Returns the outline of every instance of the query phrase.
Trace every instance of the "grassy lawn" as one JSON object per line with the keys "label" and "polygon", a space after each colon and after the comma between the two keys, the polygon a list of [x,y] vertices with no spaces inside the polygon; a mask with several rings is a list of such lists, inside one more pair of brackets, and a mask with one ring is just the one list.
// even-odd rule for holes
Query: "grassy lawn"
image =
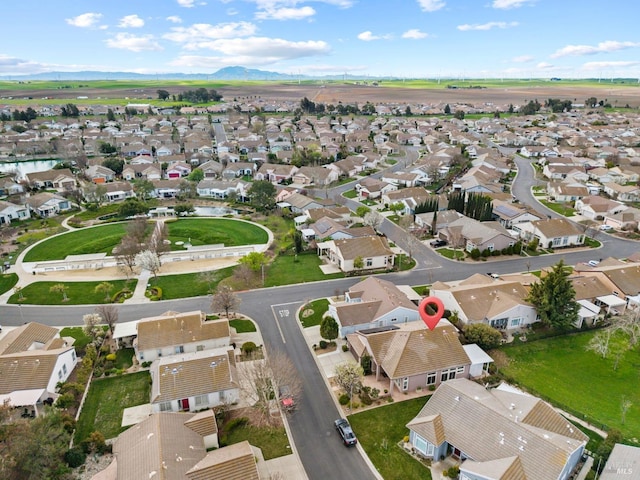
{"label": "grassy lawn", "polygon": [[234,428],[230,433],[224,433],[221,437],[221,444],[229,445],[238,443],[247,440],[253,445],[261,449],[265,460],[271,459],[291,454],[291,450],[288,438],[284,427],[274,428],[276,427],[258,427],[251,425],[245,425]]}
{"label": "grassy lawn", "polygon": [[589,237],[585,237],[584,240],[584,245],[593,248],[597,248],[601,246],[601,244],[600,242]]}
{"label": "grassy lawn", "polygon": [[[569,411],[603,429],[619,428],[627,438],[640,438],[640,391],[637,387],[638,383],[638,348],[626,352],[619,359],[618,368],[614,370],[615,359],[612,353],[606,360],[594,352],[584,349],[595,332],[585,332],[572,335],[544,339],[505,347],[501,349],[508,357],[507,366],[500,366],[500,371],[530,391]],[[623,397],[632,402],[623,424],[621,413],[621,404]]]}
{"label": "grassy lawn", "polygon": [[[328,310],[329,300],[325,298],[322,298],[311,302],[303,307],[300,312],[300,320],[304,328],[313,326],[320,325],[324,313]],[[301,314],[307,310],[311,310],[313,313],[305,317]]]}
{"label": "grassy lawn", "polygon": [[148,372],[139,372],[132,374],[105,378],[96,380],[92,383],[83,408],[76,426],[75,443],[82,441],[94,431],[100,431],[107,439],[115,437],[125,429],[121,427],[122,415],[125,408],[144,404],[149,402],[150,388],[150,376]]}
{"label": "grassy lawn", "polygon": [[546,200],[540,200],[541,203],[555,212],[566,217],[571,217],[575,215],[575,211],[574,209],[563,204],[558,203],[550,202]]}
{"label": "grassy lawn", "polygon": [[115,368],[125,370],[133,365],[134,348],[123,348],[116,352]]}
{"label": "grassy lawn", "polygon": [[91,337],[85,334],[82,327],[66,327],[60,330],[60,337],[71,337],[75,339],[74,348],[81,350],[92,341]]}
{"label": "grassy lawn", "polygon": [[[13,294],[9,299],[7,303],[12,304],[57,305],[70,305],[101,304],[106,303],[104,293],[95,293],[94,288],[101,283],[101,281],[89,282],[63,282],[44,281],[32,283],[26,286],[21,290],[22,300],[18,301],[18,294]],[[128,280],[114,280],[107,282],[113,285],[112,295],[127,286],[132,291],[134,290],[137,282],[136,278]],[[61,283],[67,287],[66,293],[67,297],[67,301],[63,301],[63,294],[56,292],[50,292],[51,287]]]}
{"label": "grassy lawn", "polygon": [[355,190],[350,190],[343,193],[342,195],[347,198],[352,199],[356,198],[358,195],[357,191],[354,189]]}
{"label": "grassy lawn", "polygon": [[29,262],[57,260],[62,260],[68,255],[104,253],[111,255],[113,249],[120,241],[126,230],[126,223],[116,223],[74,231],[50,238],[46,241],[39,244],[30,250],[25,256],[24,261]]}
{"label": "grassy lawn", "polygon": [[230,326],[234,328],[237,333],[244,333],[257,332],[256,327],[254,323],[250,320],[244,319],[235,319],[229,321]]}
{"label": "grassy lawn", "polygon": [[426,397],[414,399],[390,404],[352,415],[348,418],[360,443],[375,466],[385,480],[402,480],[418,478],[431,480],[430,470],[403,450],[398,444],[410,432],[405,426],[420,410],[426,404]]}
{"label": "grassy lawn", "polygon": [[403,254],[399,254],[401,255],[396,256],[396,266],[398,267],[399,271],[403,271],[410,270],[415,267],[416,263],[415,259],[411,258],[407,255]]}
{"label": "grassy lawn", "polygon": [[413,290],[420,295],[421,295],[425,296],[429,294],[430,286],[431,285],[421,285],[419,286],[412,286]]}
{"label": "grassy lawn", "polygon": [[168,236],[173,245],[176,241],[188,242],[190,240],[192,245],[196,246],[200,245],[223,244],[226,246],[234,246],[256,244],[265,244],[268,240],[268,234],[261,228],[250,223],[231,219],[219,218],[212,219],[210,218],[199,219],[189,218],[167,223]]}
{"label": "grassy lawn", "polygon": [[167,300],[207,295],[214,290],[220,281],[232,275],[234,267],[228,267],[214,271],[211,280],[207,279],[202,273],[194,273],[160,276],[156,278],[151,278],[149,282],[153,287],[160,287],[162,290],[162,299]]}
{"label": "grassy lawn", "polygon": [[436,249],[436,252],[445,257],[451,259],[464,259],[465,255],[464,251],[462,250],[454,250],[450,248],[445,247],[443,248]]}
{"label": "grassy lawn", "polygon": [[268,287],[332,279],[345,277],[342,273],[338,273],[325,275],[319,267],[322,263],[321,259],[314,252],[296,255],[279,255],[265,270],[265,286]]}
{"label": "grassy lawn", "polygon": [[4,274],[0,275],[0,294],[3,294],[11,289],[17,284],[18,280],[18,275],[14,273]]}

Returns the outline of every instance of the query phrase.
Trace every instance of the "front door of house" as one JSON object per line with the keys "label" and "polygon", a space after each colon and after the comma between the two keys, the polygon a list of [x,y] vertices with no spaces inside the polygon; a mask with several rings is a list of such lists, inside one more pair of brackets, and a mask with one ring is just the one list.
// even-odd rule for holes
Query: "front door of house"
{"label": "front door of house", "polygon": [[180,400],[181,405],[181,409],[184,411],[189,411],[189,399],[187,398]]}

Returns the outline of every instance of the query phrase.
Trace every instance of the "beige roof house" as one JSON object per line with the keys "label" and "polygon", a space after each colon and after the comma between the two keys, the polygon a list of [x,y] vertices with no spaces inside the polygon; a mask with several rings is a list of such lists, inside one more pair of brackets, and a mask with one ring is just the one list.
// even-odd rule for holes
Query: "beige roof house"
{"label": "beige roof house", "polygon": [[348,272],[355,270],[354,261],[359,258],[363,261],[362,269],[377,269],[390,268],[393,266],[395,255],[388,245],[386,238],[375,235],[370,236],[333,240],[317,244],[319,255],[324,257],[343,271]]}
{"label": "beige roof house", "polygon": [[219,479],[230,480],[260,480],[260,477],[254,453],[252,448],[248,441],[242,442],[209,452],[205,457],[186,473],[187,480],[215,480]]}
{"label": "beige roof house", "polygon": [[230,334],[229,323],[227,319],[211,320],[206,320],[206,316],[201,310],[181,313],[175,312],[167,312],[160,316],[141,319],[137,325],[137,339],[133,342],[137,357],[140,362],[151,361],[159,357],[181,353],[186,353],[228,345],[230,340]]}
{"label": "beige roof house", "polygon": [[73,339],[61,339],[57,328],[34,322],[30,322],[9,331],[0,340],[0,355],[7,355],[30,350],[48,350],[52,348],[60,348],[65,341],[73,345]]}
{"label": "beige roof house", "polygon": [[[433,331],[420,322],[415,322],[385,329],[362,330],[347,336],[347,341],[359,362],[365,353],[371,357],[373,371],[378,381],[383,374],[390,379],[390,391],[394,391],[394,386],[402,391],[407,391],[428,385],[437,385],[452,378],[468,376],[471,362],[459,339],[457,329],[446,320],[442,320]],[[443,371],[447,372],[443,378]]]}
{"label": "beige roof house", "polygon": [[529,480],[544,480],[562,478],[569,478],[578,465],[588,437],[570,423],[548,404],[537,398],[508,387],[490,389],[466,379],[455,379],[442,384],[414,419],[407,424],[410,431],[410,441],[415,450],[426,457],[438,459],[451,451],[456,458],[465,460],[460,465],[460,472],[468,476],[498,479]]}

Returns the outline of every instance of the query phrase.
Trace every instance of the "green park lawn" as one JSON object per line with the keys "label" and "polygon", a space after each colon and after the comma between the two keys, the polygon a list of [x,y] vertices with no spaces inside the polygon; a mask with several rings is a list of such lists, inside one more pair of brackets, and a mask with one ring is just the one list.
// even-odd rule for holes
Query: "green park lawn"
{"label": "green park lawn", "polygon": [[[576,334],[531,341],[521,344],[505,346],[500,350],[507,355],[506,365],[499,367],[500,372],[528,390],[553,404],[587,420],[595,426],[602,429],[617,428],[629,439],[640,439],[640,388],[638,388],[638,347],[627,351],[619,358],[617,369],[613,369],[616,361],[614,353],[604,359],[599,355],[585,348],[595,332],[586,332]],[[621,405],[623,398],[633,403],[623,423]]]}
{"label": "green park lawn", "polygon": [[409,432],[405,425],[417,414],[426,403],[428,397],[420,397],[414,399],[393,403],[351,415],[348,418],[361,445],[381,475],[386,480],[431,479],[431,473],[428,468],[405,452],[402,447],[398,445]]}
{"label": "green park lawn", "polygon": [[162,300],[168,300],[207,295],[214,291],[219,282],[232,275],[234,266],[217,270],[211,272],[211,278],[207,278],[207,275],[202,273],[193,273],[159,276],[155,278],[151,278],[149,282],[152,287],[160,287],[162,290]]}
{"label": "green park lawn", "polygon": [[150,376],[147,371],[98,379],[92,382],[78,421],[76,427],[75,444],[86,438],[94,431],[100,431],[106,439],[113,438],[124,430],[121,426],[123,412],[125,408],[144,404],[149,402],[150,388]]}
{"label": "green park lawn", "polygon": [[325,275],[319,268],[323,261],[313,252],[303,254],[295,255],[279,255],[265,270],[265,286],[267,287],[317,281],[335,279],[344,277],[343,273],[337,273]]}
{"label": "green park lawn", "polygon": [[[70,337],[75,340],[74,347],[78,350],[83,351],[86,346],[94,340],[88,335],[84,331],[83,327],[65,327],[60,330],[60,337]],[[105,329],[107,328],[105,325]]]}
{"label": "green park lawn", "polygon": [[229,325],[236,330],[237,333],[249,333],[257,331],[256,327],[253,321],[246,319],[234,319],[229,321]]}
{"label": "green park lawn", "polygon": [[[300,311],[299,318],[304,328],[320,325],[324,314],[328,311],[329,300],[326,298],[322,298],[313,301],[304,306]],[[308,315],[304,316],[306,312]]]}
{"label": "green park lawn", "polygon": [[[222,218],[182,219],[167,223],[168,238],[174,246],[176,241],[190,242],[193,246],[215,244],[223,244],[227,246],[233,246],[253,244],[265,244],[268,240],[268,235],[265,230],[251,223]],[[116,223],[81,229],[65,233],[51,238],[35,246],[26,254],[24,261],[29,262],[61,260],[70,255],[105,253],[110,256],[126,232],[127,222]]]}
{"label": "green park lawn", "polygon": [[540,200],[541,203],[555,212],[566,217],[571,217],[575,215],[575,210],[572,208],[561,203],[552,202],[545,200]]}
{"label": "green park lawn", "polygon": [[221,442],[221,446],[235,444],[247,440],[253,445],[261,449],[265,460],[269,460],[275,458],[291,454],[291,449],[288,437],[284,427],[273,427],[265,426],[259,427],[248,424],[233,428],[231,432],[226,432],[223,426],[220,438]]}
{"label": "green park lawn", "polygon": [[17,274],[13,273],[5,274],[0,275],[0,295],[8,291],[16,285],[19,279]]}
{"label": "green park lawn", "polygon": [[[94,290],[96,286],[103,282],[99,281],[91,282],[65,282],[43,281],[41,282],[35,282],[24,287],[19,294],[15,293],[10,297],[7,303],[12,304],[55,305],[77,305],[110,303],[105,301],[105,294],[101,292],[97,294]],[[107,282],[113,285],[112,295],[126,287],[133,291],[138,281],[134,279],[127,280],[114,280]],[[49,291],[51,287],[60,284],[64,284],[67,288],[66,293],[67,299],[65,302],[62,293]],[[18,298],[21,294],[22,299]]]}

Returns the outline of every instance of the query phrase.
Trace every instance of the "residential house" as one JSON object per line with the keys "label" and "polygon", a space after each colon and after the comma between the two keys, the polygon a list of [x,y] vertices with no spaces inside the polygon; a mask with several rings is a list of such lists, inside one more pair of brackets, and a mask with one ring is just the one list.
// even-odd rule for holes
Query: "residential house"
{"label": "residential house", "polygon": [[[362,237],[323,242],[317,244],[318,252],[320,257],[335,265],[344,272],[350,272],[363,270],[386,269],[392,268],[394,264],[395,255],[389,246],[386,238],[383,237],[377,236]],[[361,266],[356,266],[361,262]]]}
{"label": "residential house", "polygon": [[188,176],[191,172],[192,168],[190,165],[185,162],[176,162],[169,165],[165,173],[165,177],[169,179],[180,178]]}
{"label": "residential house", "polygon": [[57,397],[57,384],[67,380],[78,362],[72,338],[61,338],[58,329],[34,322],[29,322],[8,332],[0,340],[0,403],[8,402],[11,407],[24,409],[23,416],[35,416],[43,410],[45,403],[51,405]]}
{"label": "residential house", "polygon": [[603,224],[608,225],[616,229],[633,229],[640,225],[640,209],[632,207],[629,207],[623,211],[610,215],[608,214],[604,216]]}
{"label": "residential house", "polygon": [[419,320],[420,318],[417,304],[420,299],[412,290],[375,277],[368,277],[350,288],[345,294],[345,302],[333,303],[329,304],[329,314],[338,322],[340,330],[339,336],[343,337],[349,334],[360,330],[398,325]]}
{"label": "residential house", "polygon": [[91,165],[86,169],[84,174],[88,179],[94,183],[99,184],[110,182],[115,180],[116,175],[114,171],[107,167],[100,165]]}
{"label": "residential house", "polygon": [[17,205],[13,203],[2,200],[0,200],[0,225],[6,224],[10,224],[13,220],[25,220],[30,218],[30,213],[29,209],[25,206]]}
{"label": "residential house", "polygon": [[302,166],[292,177],[293,183],[300,185],[313,185],[318,188],[325,187],[338,180],[338,173],[334,170],[321,167]]}
{"label": "residential house", "polygon": [[233,346],[219,348],[175,355],[156,359],[151,365],[150,370],[152,382],[150,400],[152,411],[157,412],[188,411],[193,412],[226,404],[230,404],[239,401],[239,382],[236,366],[236,361]]}
{"label": "residential house", "polygon": [[422,176],[416,173],[406,172],[390,172],[383,175],[380,179],[384,182],[401,187],[415,187],[421,182]]}
{"label": "residential house", "polygon": [[429,459],[438,460],[449,455],[460,462],[460,479],[486,479],[569,480],[575,474],[582,457],[588,437],[559,414],[552,406],[537,398],[507,386],[489,389],[475,382],[463,378],[447,381],[441,385],[418,414],[407,425],[410,431],[409,440],[415,452]]}
{"label": "residential house", "polygon": [[598,296],[595,303],[602,306],[608,311],[613,308],[619,313],[627,307],[637,308],[638,303],[640,303],[640,263],[635,262],[625,263],[618,263],[608,264],[608,262],[603,261],[594,268],[582,270],[580,273],[585,276],[596,276],[606,285],[610,287],[610,294]]}
{"label": "residential house", "polygon": [[629,478],[640,470],[640,448],[638,447],[616,443],[613,448],[601,473],[598,480],[619,480]]}
{"label": "residential house", "polygon": [[460,218],[449,223],[447,227],[440,230],[439,237],[445,239],[454,247],[464,246],[464,248],[468,253],[476,249],[481,251],[487,250],[491,252],[495,251],[499,251],[515,244],[517,240],[498,222],[493,221],[489,222],[481,222],[462,215]]}
{"label": "residential house", "polygon": [[198,166],[202,170],[204,174],[204,178],[207,179],[215,178],[221,174],[224,167],[218,162],[214,160],[210,160]]}
{"label": "residential house", "polygon": [[234,444],[215,450],[209,452],[206,457],[199,462],[190,470],[186,474],[186,480],[224,479],[227,480],[259,480],[264,477],[259,470],[257,456],[249,442],[245,440],[239,443]]}
{"label": "residential house", "polygon": [[218,199],[224,199],[234,194],[241,199],[246,197],[248,188],[250,187],[250,184],[241,180],[229,181],[217,180],[205,178],[198,183],[197,190],[198,195],[202,197],[208,197]]}
{"label": "residential house", "polygon": [[[455,210],[446,210],[442,211],[421,213],[415,215],[414,220],[415,224],[421,229],[429,231],[434,235],[441,230],[446,228],[453,222],[462,217],[460,213]],[[435,217],[435,231],[433,231],[434,215]]]}
{"label": "residential house", "polygon": [[442,300],[446,310],[456,313],[462,324],[484,323],[500,330],[514,331],[527,326],[537,321],[537,313],[534,307],[526,300],[528,296],[528,289],[519,281],[513,281],[497,280],[485,275],[475,274],[456,285],[443,282],[435,282],[430,289],[430,294]]}
{"label": "residential house", "polygon": [[180,186],[181,180],[179,179],[157,179],[150,181],[154,184],[154,189],[149,196],[156,198],[174,198],[180,194],[181,190]]}
{"label": "residential house", "polygon": [[299,168],[293,165],[275,164],[263,163],[255,174],[255,180],[266,180],[276,184],[291,179],[298,169]]}
{"label": "residential house", "polygon": [[522,239],[529,242],[536,238],[539,240],[539,245],[543,248],[557,248],[577,246],[583,245],[585,236],[582,230],[572,222],[564,218],[554,218],[521,223],[513,227],[514,230],[518,231]]}
{"label": "residential house", "polygon": [[376,199],[389,192],[398,190],[398,186],[372,177],[367,177],[355,184],[355,189],[362,198],[371,199]]}
{"label": "residential house", "polygon": [[63,168],[25,174],[25,177],[28,183],[34,187],[40,189],[55,189],[62,192],[75,189],[76,183],[76,178],[69,168]]}
{"label": "residential house", "polygon": [[605,193],[618,200],[622,202],[636,202],[640,201],[640,188],[636,185],[621,185],[617,183],[613,182],[604,183],[603,189]]}
{"label": "residential house", "polygon": [[542,219],[540,215],[534,211],[517,204],[512,203],[499,200],[493,200],[492,204],[493,208],[492,212],[493,218],[497,221],[506,229],[511,229],[513,225],[520,223],[533,221]]}
{"label": "residential house", "polygon": [[397,203],[402,203],[404,206],[403,214],[413,214],[417,206],[427,201],[432,196],[424,187],[409,187],[411,188],[406,188],[395,191],[384,192],[381,197],[382,204],[391,205]]}
{"label": "residential house", "polygon": [[207,321],[204,313],[200,311],[194,311],[181,313],[169,311],[160,316],[141,319],[137,325],[137,338],[134,342],[134,349],[136,357],[140,363],[153,361],[159,358],[184,353],[199,352],[229,345],[230,341],[229,321],[225,319]]}
{"label": "residential house", "polygon": [[570,203],[583,198],[589,195],[589,192],[586,186],[554,181],[550,181],[547,187],[547,191],[549,195],[554,201],[562,203]]}
{"label": "residential house", "polygon": [[605,216],[609,216],[617,214],[627,209],[628,207],[622,203],[617,201],[598,196],[589,196],[584,198],[580,199],[575,202],[575,209],[577,213],[589,220],[603,220]]}
{"label": "residential house", "polygon": [[389,385],[388,389],[392,394],[395,390],[407,392],[434,387],[443,382],[457,378],[468,378],[471,362],[460,341],[457,329],[446,320],[441,320],[433,330],[429,329],[420,321],[386,328],[377,328],[357,331],[347,335],[347,342],[359,365],[365,355],[371,358],[371,370],[377,382],[388,377]]}
{"label": "residential house", "polygon": [[366,164],[368,160],[364,155],[353,155],[324,166],[327,168],[333,170],[341,177],[353,177],[363,172],[367,168]]}
{"label": "residential house", "polygon": [[346,222],[341,222],[328,217],[323,217],[307,227],[302,229],[301,232],[305,241],[316,240],[314,239],[329,240],[327,239],[335,240],[347,238],[352,238],[370,236],[377,234],[372,226],[355,227],[351,228]]}
{"label": "residential house", "polygon": [[20,194],[24,192],[24,188],[21,184],[17,183],[11,178],[6,177],[4,178],[0,178],[0,196],[7,196],[16,195]]}
{"label": "residential house", "polygon": [[128,182],[124,181],[119,181],[117,182],[111,182],[104,185],[106,189],[105,197],[108,202],[122,201],[136,196],[132,184]]}
{"label": "residential house", "polygon": [[70,210],[73,206],[71,202],[65,198],[56,194],[46,192],[42,192],[31,196],[27,198],[26,205],[30,210],[32,212],[41,217],[47,217],[57,215],[63,212]]}
{"label": "residential house", "polygon": [[140,164],[127,164],[123,167],[122,178],[129,181],[138,179],[157,180],[162,178],[162,174],[161,165],[157,163],[142,163]]}
{"label": "residential house", "polygon": [[277,204],[279,208],[289,208],[294,213],[299,214],[311,209],[327,207],[334,205],[333,201],[326,199],[315,199],[299,193],[295,192],[288,196],[282,201]]}

